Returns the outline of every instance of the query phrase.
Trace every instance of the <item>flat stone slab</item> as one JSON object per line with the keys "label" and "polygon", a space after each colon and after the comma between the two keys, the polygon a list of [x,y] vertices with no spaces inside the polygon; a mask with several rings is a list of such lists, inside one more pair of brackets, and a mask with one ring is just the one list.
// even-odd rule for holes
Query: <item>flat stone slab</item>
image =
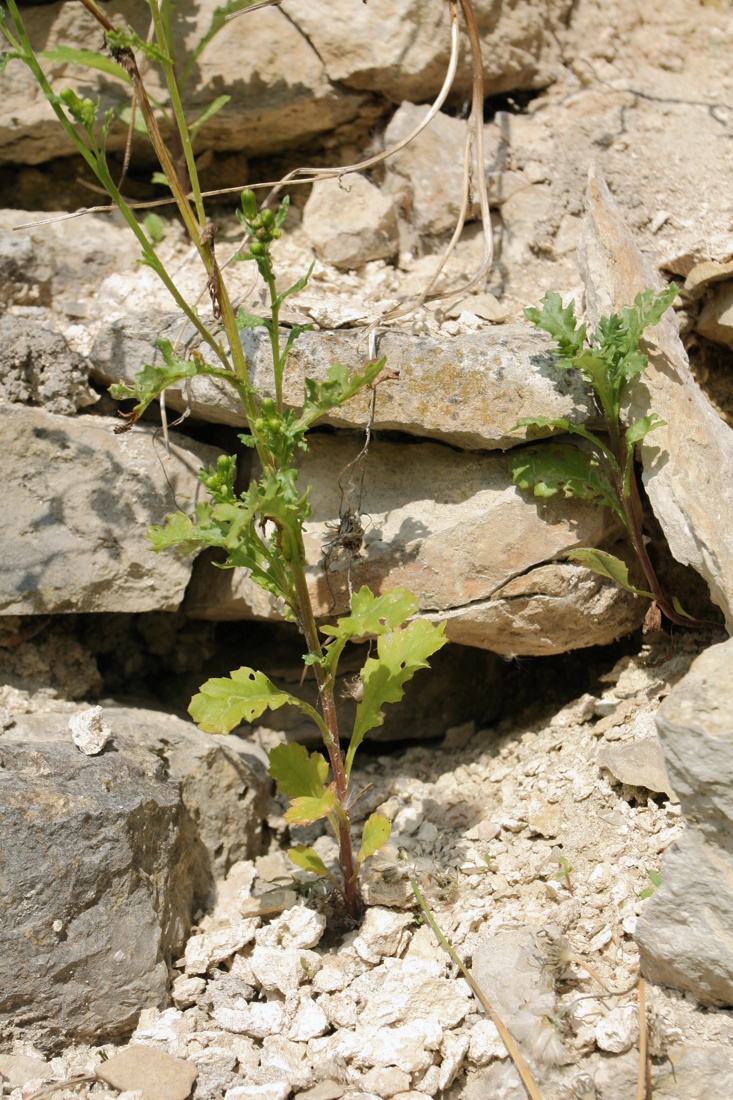
{"label": "flat stone slab", "polygon": [[[599,414],[576,373],[555,367],[547,336],[524,324],[510,324],[456,337],[419,336],[397,331],[386,331],[379,339],[377,351],[398,378],[378,384],[373,429],[397,431],[469,450],[507,449],[523,443],[524,432],[511,430],[522,416],[564,417],[575,423],[593,426]],[[107,385],[120,380],[130,383],[143,364],[159,362],[156,337],[180,330],[180,322],[168,314],[152,313],[140,317],[119,319],[99,334],[89,355],[95,379]],[[311,332],[302,333],[293,347],[284,382],[284,401],[290,408],[302,408],[305,377],[323,381],[330,366],[339,362],[353,371],[362,370],[368,355],[364,334],[351,331]],[[179,411],[189,407],[194,418],[241,427],[245,423],[234,388],[210,378],[196,378],[185,387],[172,387],[165,392],[169,406]],[[273,396],[271,355],[267,335],[260,329],[240,334],[254,385],[264,395]],[[363,427],[368,422],[371,391],[366,391],[318,422],[341,427]]]}
{"label": "flat stone slab", "polygon": [[4,491],[0,503],[0,520],[4,534],[3,568],[0,574],[0,613],[7,615],[77,612],[175,610],[181,602],[192,570],[192,560],[153,554],[144,534],[151,524],[163,522],[165,514],[180,508],[188,512],[203,491],[196,474],[200,466],[215,462],[218,451],[171,434],[170,456],[166,456],[163,442],[154,442],[155,428],[142,425],[123,435],[113,434],[120,421],[96,416],[67,417],[24,406],[0,406],[0,430],[3,442]]}

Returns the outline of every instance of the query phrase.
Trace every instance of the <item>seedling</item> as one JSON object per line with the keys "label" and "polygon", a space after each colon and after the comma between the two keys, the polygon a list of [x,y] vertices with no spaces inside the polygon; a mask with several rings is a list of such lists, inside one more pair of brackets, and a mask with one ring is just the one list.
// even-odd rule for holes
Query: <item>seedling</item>
{"label": "seedling", "polygon": [[645,900],[653,896],[657,888],[661,886],[661,876],[659,872],[654,870],[648,871],[648,878],[650,881],[651,885],[644,888],[640,891],[640,898]]}
{"label": "seedling", "polygon": [[573,895],[572,881],[570,876],[574,869],[570,865],[569,860],[563,855],[559,855],[558,860],[559,870],[555,873],[554,878],[559,882],[563,882],[571,896]]}
{"label": "seedling", "polygon": [[642,512],[634,466],[635,448],[646,436],[665,423],[654,411],[626,426],[622,423],[621,410],[628,384],[648,367],[648,358],[640,350],[640,340],[646,329],[657,324],[678,293],[673,283],[657,296],[651,289],[637,295],[632,306],[599,321],[597,329],[589,337],[586,324],[577,325],[574,302],[563,308],[560,295],[549,290],[541,301],[542,309],[527,308],[524,315],[537,327],[549,333],[555,341],[555,363],[562,369],[579,371],[591,389],[605,426],[606,440],[565,418],[524,417],[513,428],[525,427],[544,432],[551,429],[582,438],[588,446],[584,447],[562,441],[526,448],[510,456],[509,465],[515,485],[545,500],[557,495],[589,501],[611,509],[624,526],[649,586],[647,591],[631,584],[627,564],[608,552],[593,548],[573,550],[568,556],[633,593],[653,601],[672,623],[700,628],[718,628],[720,624],[696,619],[686,613],[675,596],[670,601],[662,590],[647,551],[642,530]]}
{"label": "seedling", "polygon": [[[185,359],[168,340],[157,340],[163,364],[145,366],[132,384],[111,386],[112,396],[135,403],[118,431],[127,431],[168,386],[201,376],[216,378],[237,393],[247,426],[240,442],[254,451],[260,471],[243,492],[235,488],[237,456],[224,455],[199,475],[210,501],[199,505],[194,518],[179,511],[148,533],[154,550],[188,553],[214,546],[224,553],[220,568],[246,568],[252,580],[278,599],[304,638],[304,668],[312,670],[318,689],[318,708],[273,684],[263,673],[246,666],[205,683],[190,704],[190,714],[203,731],[222,734],[285,705],[295,706],[315,723],[321,733],[326,755],[292,744],[278,746],[270,754],[270,774],[290,803],[285,818],[292,825],[306,825],[326,818],[338,839],[340,876],[334,876],[313,849],[299,844],[288,853],[299,868],[330,879],[343,898],[348,916],[359,916],[358,875],[363,862],[387,843],[391,825],[384,815],[373,812],[363,827],[359,850],[354,854],[350,813],[353,802],[351,779],[355,754],[365,735],[384,721],[384,705],[401,700],[405,685],[446,642],[444,628],[415,618],[419,602],[402,587],[376,595],[365,586],[353,594],[349,613],[318,629],[308,588],[303,530],[310,511],[307,487],[298,487],[297,456],[308,448],[308,432],[318,419],[365,388],[375,386],[386,360],[369,360],[354,374],[341,364],[330,367],[323,382],[306,378],[301,411],[285,407],[283,391],[290,350],[303,329],[295,325],[281,345],[279,314],[283,301],[307,285],[310,271],[283,292],[277,290],[270,246],[280,238],[288,211],[287,197],[276,211],[258,208],[253,191],[243,191],[238,215],[248,244],[236,259],[255,264],[269,294],[269,316],[259,317],[233,307],[215,250],[216,226],[207,219],[192,148],[192,129],[184,118],[172,55],[171,6],[149,0],[155,34],[147,43],[132,31],[115,28],[92,0],[82,0],[103,28],[111,56],[104,64],[116,66],[131,83],[137,105],[179,214],[202,263],[213,318],[210,322],[184,298],[154,248],[155,229],[142,227],[110,175],[105,148],[112,113],[98,120],[98,105],[66,89],[55,95],[31,46],[15,0],[8,0],[14,33],[0,20],[0,27],[12,48],[0,58],[0,71],[12,59],[29,66],[64,129],[117,206],[141,245],[142,262],[154,269],[200,337],[211,362],[198,350]],[[334,693],[340,659],[348,641],[377,639],[359,674],[360,694],[347,753],[341,748]],[[161,66],[168,86],[177,140],[192,192],[182,185],[180,166],[168,151],[135,57],[136,49]],[[252,387],[240,337],[241,328],[265,328],[272,358],[271,390],[267,396]]]}

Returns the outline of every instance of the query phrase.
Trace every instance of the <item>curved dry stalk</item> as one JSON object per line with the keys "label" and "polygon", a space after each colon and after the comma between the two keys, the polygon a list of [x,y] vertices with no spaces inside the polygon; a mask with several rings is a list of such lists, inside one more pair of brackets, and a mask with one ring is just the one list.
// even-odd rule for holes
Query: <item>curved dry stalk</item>
{"label": "curved dry stalk", "polygon": [[421,910],[441,945],[455,964],[496,1027],[522,1081],[530,1100],[543,1100],[517,1045],[501,1019],[497,1014],[474,978],[440,930],[425,900],[413,875],[410,875],[410,883]]}
{"label": "curved dry stalk", "polygon": [[424,119],[406,136],[389,148],[362,161],[349,165],[324,169],[309,167],[298,168],[285,175],[272,189],[265,199],[263,205],[267,205],[274,199],[281,189],[289,183],[298,181],[299,176],[310,173],[308,178],[298,182],[315,182],[322,180],[337,178],[372,168],[393,156],[412,142],[429,124],[438,113],[447,98],[453,84],[457,70],[459,39],[457,12],[458,0],[449,0],[450,38],[451,38],[449,64],[441,89]]}
{"label": "curved dry stalk", "polygon": [[649,1095],[648,1080],[647,1028],[646,1023],[645,987],[644,980],[640,978],[639,983],[638,1001],[639,1023],[639,1062],[637,1082],[636,1100],[644,1100]]}

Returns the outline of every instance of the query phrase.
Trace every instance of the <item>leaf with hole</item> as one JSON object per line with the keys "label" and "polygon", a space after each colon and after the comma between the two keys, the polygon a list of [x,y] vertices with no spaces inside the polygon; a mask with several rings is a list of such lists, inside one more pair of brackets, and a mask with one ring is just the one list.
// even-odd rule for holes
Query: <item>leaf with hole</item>
{"label": "leaf with hole", "polygon": [[199,693],[194,696],[188,708],[192,718],[204,732],[225,734],[244,721],[252,722],[268,709],[276,710],[285,705],[294,705],[311,716],[315,713],[309,705],[286,692],[279,689],[262,673],[247,667],[242,667],[232,672],[230,676],[210,679],[203,684]]}

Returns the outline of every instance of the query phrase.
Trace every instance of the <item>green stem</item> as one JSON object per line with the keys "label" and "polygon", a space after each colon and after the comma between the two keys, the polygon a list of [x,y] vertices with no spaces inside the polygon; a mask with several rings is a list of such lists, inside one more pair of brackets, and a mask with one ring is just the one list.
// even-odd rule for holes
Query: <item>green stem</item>
{"label": "green stem", "polygon": [[185,161],[199,224],[202,229],[206,223],[206,218],[190,136],[183,109],[172,58],[173,45],[162,19],[157,0],[149,0],[157,40],[167,59],[162,64],[182,151]]}
{"label": "green stem", "polygon": [[[335,784],[338,803],[338,825],[339,861],[344,882],[344,895],[347,912],[355,920],[359,914],[359,901],[357,887],[358,870],[354,862],[350,818],[348,808],[348,780],[340,747],[332,674],[317,661],[313,664],[323,716],[329,734],[323,738],[328,753]],[[291,569],[298,599],[300,622],[309,652],[322,659],[323,653],[314,615],[304,567],[305,553],[300,531],[298,535],[302,552],[301,560],[291,562]]]}

